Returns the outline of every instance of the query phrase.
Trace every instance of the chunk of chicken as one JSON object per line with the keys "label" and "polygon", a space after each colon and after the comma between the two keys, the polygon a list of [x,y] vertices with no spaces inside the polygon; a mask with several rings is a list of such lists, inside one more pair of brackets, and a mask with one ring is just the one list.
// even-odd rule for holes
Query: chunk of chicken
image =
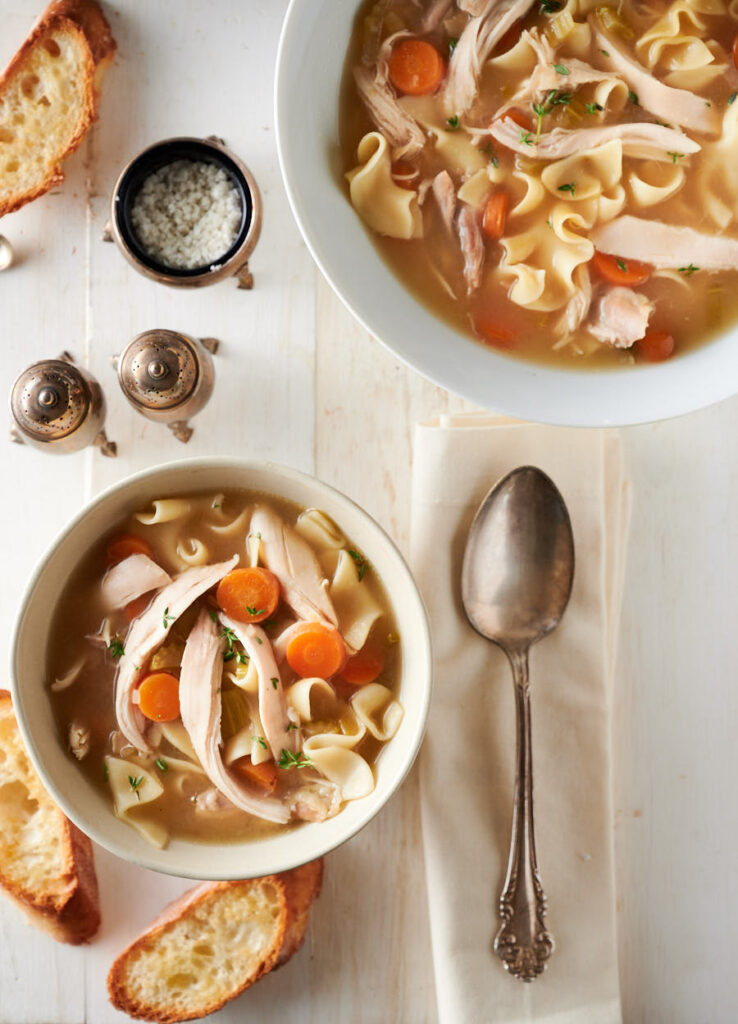
{"label": "chunk of chicken", "polygon": [[[421,35],[428,34],[434,31],[445,17],[453,4],[453,0],[432,0],[427,8],[419,27],[419,32]],[[464,3],[479,3],[484,4],[487,0],[460,0],[460,7]]]}
{"label": "chunk of chicken", "polygon": [[734,270],[738,265],[738,240],[726,236],[706,234],[685,226],[681,226],[625,215],[597,227],[591,232],[590,237],[597,249],[606,253],[636,260],[661,268],[675,268],[691,266],[705,270]]}
{"label": "chunk of chicken", "polygon": [[439,207],[443,220],[448,230],[453,234],[454,228],[454,219],[456,208],[456,189],[448,171],[443,170],[433,178],[432,187],[433,194]]}
{"label": "chunk of chicken", "polygon": [[716,134],[721,130],[721,115],[717,106],[708,106],[703,98],[686,90],[670,87],[653,77],[649,71],[628,54],[611,34],[605,31],[596,15],[591,14],[588,19],[605,68],[618,73],[636,95],[638,104],[667,123],[677,124],[696,132]]}
{"label": "chunk of chicken", "polygon": [[639,158],[672,163],[674,151],[684,155],[700,152],[701,146],[679,130],[645,122],[624,123],[586,129],[570,129],[555,128],[551,132],[543,133],[536,142],[530,132],[525,132],[509,116],[492,122],[489,129],[490,134],[505,147],[532,159],[554,160],[595,148],[616,139],[621,141],[624,155]]}
{"label": "chunk of chicken", "polygon": [[466,281],[468,295],[478,288],[481,280],[481,272],[484,260],[485,250],[479,222],[479,214],[469,205],[464,202],[458,215],[457,224],[461,248],[464,259],[464,276]]}
{"label": "chunk of chicken", "polygon": [[159,593],[147,611],[133,622],[125,641],[125,651],[120,661],[116,681],[116,716],[119,729],[130,743],[139,750],[148,752],[152,749],[143,734],[144,716],[134,705],[132,699],[136,684],[149,657],[164,641],[172,625],[190,606],[195,600],[220,581],[238,562],[238,555],[227,561],[207,566],[198,566],[187,570],[178,576]]}
{"label": "chunk of chicken", "polygon": [[412,156],[423,150],[426,139],[422,130],[416,121],[399,105],[386,76],[379,67],[371,68],[361,64],[354,69],[354,77],[359,95],[367,110],[372,121],[387,140],[395,157]]}
{"label": "chunk of chicken", "polygon": [[332,783],[320,781],[307,784],[297,789],[292,795],[291,808],[296,817],[305,821],[317,822],[326,820],[338,813],[342,800],[339,787]]}
{"label": "chunk of chicken", "polygon": [[182,722],[187,731],[198,759],[211,782],[235,806],[262,819],[282,823],[289,821],[290,811],[279,799],[259,795],[252,791],[225,767],[220,749],[221,739],[221,699],[220,690],[223,667],[223,641],[215,624],[206,610],[202,608],[196,624],[187,639],[181,667],[179,692]]}
{"label": "chunk of chicken", "polygon": [[619,348],[628,348],[645,335],[650,317],[654,309],[653,303],[644,295],[626,287],[614,286],[607,289],[596,301],[593,307],[591,320],[587,327],[588,332],[600,340]]}
{"label": "chunk of chicken", "polygon": [[465,114],[477,98],[482,68],[499,41],[513,24],[526,15],[534,0],[487,0],[479,14],[470,19],[461,35],[450,59],[448,77],[444,90],[444,99],[448,112],[457,116]]}
{"label": "chunk of chicken", "polygon": [[297,616],[304,620],[321,621],[333,627],[339,626],[336,613],[323,581],[323,574],[311,545],[267,506],[260,506],[253,512],[250,529],[251,534],[259,536],[265,564],[279,579],[283,598]]}
{"label": "chunk of chicken", "polygon": [[592,301],[593,291],[590,275],[586,265],[581,264],[574,270],[573,281],[576,286],[576,290],[565,306],[564,311],[557,324],[557,333],[566,336],[575,332],[585,320],[589,312]]}
{"label": "chunk of chicken", "polygon": [[121,608],[142,595],[171,583],[171,577],[155,562],[146,554],[138,553],[130,556],[112,567],[106,574],[101,584],[103,601],[108,611]]}
{"label": "chunk of chicken", "polygon": [[89,753],[91,737],[89,728],[75,720],[70,724],[68,736],[69,746],[72,753],[77,760],[81,760]]}

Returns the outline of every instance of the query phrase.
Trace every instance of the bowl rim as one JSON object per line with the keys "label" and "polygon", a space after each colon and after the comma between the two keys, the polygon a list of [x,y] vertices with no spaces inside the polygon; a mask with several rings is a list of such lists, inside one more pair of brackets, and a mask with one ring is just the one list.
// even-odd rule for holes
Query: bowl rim
{"label": "bowl rim", "polygon": [[[341,491],[313,475],[272,460],[247,459],[236,456],[201,456],[162,463],[130,475],[98,492],[56,535],[36,563],[23,591],[13,626],[10,650],[10,689],[14,714],[26,749],[44,787],[67,818],[94,842],[121,859],[139,867],[178,877],[217,881],[256,877],[289,870],[337,849],[369,824],[395,794],[408,775],[416,759],[425,735],[433,686],[434,664],[429,616],[422,595],[404,556],[386,530],[356,502]],[[184,472],[200,469],[231,469],[272,473],[329,494],[339,504],[351,508],[393,555],[405,576],[423,634],[412,640],[421,655],[423,686],[419,689],[416,722],[399,770],[391,779],[377,806],[365,813],[336,840],[323,844],[317,853],[306,855],[299,853],[300,843],[292,843],[293,855],[276,860],[268,871],[250,869],[238,876],[204,866],[196,875],[175,867],[168,868],[153,857],[149,858],[126,851],[100,827],[79,814],[45,766],[39,747],[26,720],[23,686],[19,681],[21,667],[19,663],[22,627],[28,604],[40,583],[50,558],[94,508],[115,496],[124,494],[132,485],[149,480],[166,471]],[[208,853],[224,847],[249,846],[249,840],[239,843],[187,843],[191,847],[200,850],[204,864],[217,861]],[[389,585],[385,582],[385,589],[390,596]],[[117,820],[111,810],[110,821]]]}
{"label": "bowl rim", "polygon": [[[332,179],[325,157],[322,176],[306,172],[319,166],[297,143],[289,123],[302,94],[293,87],[297,67],[303,80],[312,81],[306,67],[304,40],[323,5],[337,0],[290,0],[282,25],[277,54],[274,91],[275,134],[281,174],[292,212],[306,245],[324,277],[353,317],[394,356],[434,383],[488,409],[523,420],[570,427],[614,427],[657,422],[701,409],[733,396],[738,389],[738,326],[734,325],[670,362],[610,369],[567,369],[519,360],[484,348],[431,313],[404,284],[381,302],[370,305],[362,285],[365,275],[356,271],[356,265],[377,264],[384,285],[397,280],[376,251],[364,226],[360,225],[373,254],[368,261],[361,252],[353,269],[336,257],[328,228],[333,218],[317,219],[313,198],[324,177],[336,193],[332,208],[338,218],[346,198]],[[412,310],[414,337],[394,329],[391,309],[398,303]],[[334,30],[324,44],[340,54],[342,74],[345,48]],[[324,132],[314,131],[321,139],[323,153],[329,145]],[[360,0],[352,0],[350,5],[352,19],[358,9]],[[322,104],[306,105],[317,118]]]}

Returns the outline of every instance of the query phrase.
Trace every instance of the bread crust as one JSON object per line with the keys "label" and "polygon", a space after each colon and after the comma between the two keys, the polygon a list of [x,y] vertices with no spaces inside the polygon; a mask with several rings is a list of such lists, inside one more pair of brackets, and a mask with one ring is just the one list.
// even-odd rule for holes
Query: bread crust
{"label": "bread crust", "polygon": [[[118,1009],[137,1019],[155,1021],[159,1024],[173,1024],[202,1018],[217,1011],[252,985],[274,967],[283,944],[287,920],[287,902],[285,882],[278,876],[267,876],[260,879],[241,881],[205,882],[186,892],[170,903],[142,934],[137,938],[116,958],[108,973],[108,992],[111,1003]],[[169,925],[185,916],[196,907],[214,896],[232,890],[256,884],[271,883],[277,891],[280,905],[280,916],[277,939],[266,956],[252,973],[237,987],[206,1005],[201,1005],[191,1011],[158,1011],[129,997],[125,983],[124,972],[129,958],[137,953],[150,950]]]}
{"label": "bread crust", "polygon": [[[59,942],[76,945],[89,942],[98,930],[100,923],[99,897],[92,844],[88,838],[59,811],[56,807],[57,828],[61,838],[64,861],[58,889],[55,893],[34,892],[19,885],[8,876],[0,862],[0,885],[9,897],[26,915],[33,924],[45,931]],[[13,716],[11,695],[6,691],[0,689],[0,716]]]}
{"label": "bread crust", "polygon": [[58,31],[74,37],[84,56],[83,81],[79,84],[83,94],[83,113],[65,150],[59,154],[56,163],[50,167],[44,180],[12,197],[0,201],[0,217],[16,211],[29,202],[44,194],[64,180],[61,163],[77,150],[97,116],[100,84],[104,70],[111,60],[116,48],[109,24],[98,4],[93,0],[53,0],[42,14],[29,35],[11,60],[0,78],[0,97],[16,73],[20,72],[27,57],[48,33]]}
{"label": "bread crust", "polygon": [[306,933],[310,908],[314,900],[320,895],[324,869],[324,859],[320,858],[302,866],[279,875],[286,885],[288,912],[284,941],[275,965],[275,969],[286,963],[302,946]]}

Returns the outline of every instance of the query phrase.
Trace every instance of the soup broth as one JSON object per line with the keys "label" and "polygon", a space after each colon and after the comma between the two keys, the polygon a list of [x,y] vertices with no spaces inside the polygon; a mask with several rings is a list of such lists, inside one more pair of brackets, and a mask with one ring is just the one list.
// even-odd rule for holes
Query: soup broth
{"label": "soup broth", "polygon": [[[230,490],[217,495],[197,494],[165,499],[125,517],[110,535],[94,543],[62,592],[54,612],[47,655],[48,682],[60,740],[89,782],[104,793],[116,814],[159,847],[171,838],[220,843],[268,836],[304,820],[322,820],[338,812],[345,801],[371,792],[375,758],[399,725],[403,712],[396,698],[400,671],[400,645],[388,596],[372,567],[326,515],[269,495]],[[129,679],[130,701],[121,700]]]}
{"label": "soup broth", "polygon": [[720,0],[679,0],[609,6],[586,0],[526,2],[374,0],[361,6],[347,58],[340,107],[340,140],[349,196],[388,265],[421,301],[456,329],[505,354],[551,364],[592,368],[662,360],[705,341],[738,320],[738,102],[738,5]]}

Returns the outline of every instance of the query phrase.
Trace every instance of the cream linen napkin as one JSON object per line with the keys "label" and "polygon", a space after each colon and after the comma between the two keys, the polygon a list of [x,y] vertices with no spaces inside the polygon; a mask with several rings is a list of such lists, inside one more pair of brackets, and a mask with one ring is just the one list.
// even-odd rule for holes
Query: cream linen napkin
{"label": "cream linen napkin", "polygon": [[[411,561],[430,613],[436,672],[428,733],[420,758],[422,822],[436,985],[440,1024],[518,1024],[523,1021],[561,1024],[614,1024],[621,1020],[618,982],[613,867],[613,819],[610,752],[611,691],[627,511],[627,490],[622,477],[619,439],[612,433],[546,428],[474,414],[447,418],[416,429],[412,504]],[[555,481],[571,511],[577,565],[572,596],[560,628],[531,650],[533,756],[538,857],[548,908],[547,923],[557,945],[545,974],[530,985],[508,976],[491,947],[498,924],[497,902],[506,870],[513,793],[514,709],[510,668],[500,649],[479,637],[465,621],[460,599],[461,564],[468,528],[482,497],[501,476],[522,463],[540,466]]]}

